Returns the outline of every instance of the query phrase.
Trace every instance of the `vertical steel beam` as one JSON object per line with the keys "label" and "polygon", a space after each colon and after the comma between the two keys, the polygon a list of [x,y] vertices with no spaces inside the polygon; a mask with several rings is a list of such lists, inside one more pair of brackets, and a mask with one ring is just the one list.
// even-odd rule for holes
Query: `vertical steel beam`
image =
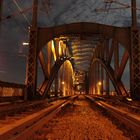
{"label": "vertical steel beam", "polygon": [[[91,74],[93,75],[91,81],[92,79],[92,91],[91,89],[92,94],[95,94],[95,63],[92,64],[91,62],[92,72]],[[93,60],[95,56],[96,58],[96,49],[93,55]]]}
{"label": "vertical steel beam", "polygon": [[[91,69],[91,74],[90,72],[91,76],[91,80],[90,78],[91,83],[90,88],[90,94],[94,94],[94,85],[95,81],[94,72],[94,64],[92,64]],[[89,77],[90,77],[90,76],[89,75]]]}
{"label": "vertical steel beam", "polygon": [[64,76],[63,78],[64,70],[64,64],[63,64],[60,69],[60,91],[62,94],[63,96],[63,84],[64,78],[63,80]]}
{"label": "vertical steel beam", "polygon": [[119,47],[117,42],[115,40],[114,42],[114,62],[115,76],[116,80],[117,78],[117,72],[119,68]]}
{"label": "vertical steel beam", "polygon": [[58,86],[59,83],[58,79],[59,81],[58,77],[58,73],[55,78],[55,95],[57,98],[58,94],[58,87],[59,85]]}
{"label": "vertical steel beam", "polygon": [[97,72],[96,74],[97,68],[97,63],[95,61],[94,66],[95,66],[94,70],[95,82],[94,84],[95,88],[94,87],[95,91],[95,95],[97,92],[97,84],[96,86],[97,82]]}
{"label": "vertical steel beam", "polygon": [[37,18],[38,0],[34,0],[33,3],[33,10],[32,21],[32,25],[30,29],[30,33],[29,48],[28,63],[27,79],[27,95],[28,99],[33,99],[36,95],[36,91],[37,75]]}
{"label": "vertical steel beam", "polygon": [[[56,61],[58,59],[59,55],[59,40],[58,39],[54,39],[54,44],[56,56]],[[55,95],[57,98],[58,94],[58,88],[59,84],[58,86],[59,82],[58,80],[59,80],[58,72],[55,78]]]}
{"label": "vertical steel beam", "polygon": [[102,65],[101,66],[101,84],[102,82],[101,87],[101,94],[103,94],[104,88],[104,79],[103,81],[104,77],[104,69]]}
{"label": "vertical steel beam", "polygon": [[131,36],[131,52],[130,69],[131,73],[130,74],[130,82],[131,88],[130,86],[131,91],[131,95],[133,99],[138,100],[140,100],[140,34],[137,26],[137,22],[136,5],[136,0],[131,0],[131,2],[132,6],[131,4],[132,9],[131,7],[132,15],[132,19]]}
{"label": "vertical steel beam", "polygon": [[85,74],[85,90],[86,94],[89,94],[89,77],[87,71]]}
{"label": "vertical steel beam", "polygon": [[51,59],[52,55],[51,50],[51,43],[48,43],[47,48],[46,52],[47,50],[47,70],[49,75],[50,75],[51,67]]}
{"label": "vertical steel beam", "polygon": [[60,40],[56,39],[54,41],[55,49],[56,57],[58,60],[59,54],[59,41]]}
{"label": "vertical steel beam", "polygon": [[3,0],[0,0],[0,22],[2,19],[2,14],[3,4]]}
{"label": "vertical steel beam", "polygon": [[[106,51],[106,62],[109,63],[109,40],[107,38],[106,41],[105,45]],[[110,91],[109,86],[109,77],[106,71],[106,93],[108,96],[109,93],[109,89]]]}
{"label": "vertical steel beam", "polygon": [[136,5],[136,0],[131,0],[131,9],[132,23],[132,27],[135,29],[137,29],[137,18]]}
{"label": "vertical steel beam", "polygon": [[98,94],[98,89],[97,88],[99,80],[100,74],[99,67],[99,63],[97,61],[96,66],[96,76],[97,74],[96,82],[96,86],[97,92]]}

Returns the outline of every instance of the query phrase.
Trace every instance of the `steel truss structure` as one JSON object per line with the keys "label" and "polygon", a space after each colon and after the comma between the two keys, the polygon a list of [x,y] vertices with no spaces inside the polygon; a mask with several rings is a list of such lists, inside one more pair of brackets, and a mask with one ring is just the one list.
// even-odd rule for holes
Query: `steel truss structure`
{"label": "steel truss structure", "polygon": [[[59,79],[57,74],[61,66],[65,61],[69,59],[68,57],[67,48],[61,57],[59,55],[59,48],[55,47],[56,53],[56,60],[52,68],[52,66],[50,49],[49,45],[47,48],[48,52],[47,53],[47,60],[44,60],[43,55],[42,49],[49,41],[59,37],[63,35],[64,36],[75,36],[80,35],[83,39],[83,36],[93,36],[97,35],[101,36],[100,42],[96,44],[95,51],[94,50],[92,61],[90,65],[89,73],[87,74],[85,79],[90,81],[86,87],[86,92],[93,93],[97,93],[97,85],[100,80],[102,84],[100,84],[102,93],[104,89],[103,80],[105,81],[106,90],[106,94],[109,94],[109,79],[111,80],[115,88],[118,95],[125,96],[130,96],[134,99],[140,99],[140,60],[139,31],[136,25],[136,14],[134,10],[136,11],[136,1],[132,1],[132,14],[133,12],[132,18],[133,22],[132,27],[116,27],[93,23],[75,23],[46,28],[37,27],[36,24],[37,7],[35,6],[33,17],[33,25],[30,32],[30,44],[29,53],[27,86],[28,94],[34,97],[36,92],[36,79],[37,71],[36,73],[37,63],[37,59],[38,57],[44,74],[44,80],[40,86],[39,92],[42,92],[42,96],[45,97],[54,79],[56,79],[56,92],[58,88],[58,79]],[[130,61],[130,70],[131,92],[129,95],[122,81],[122,78],[127,62]],[[125,50],[120,61],[119,52],[120,44]],[[111,64],[114,55],[114,69]],[[53,41],[56,46],[58,46],[58,42]],[[87,86],[90,89],[87,92]],[[45,61],[47,62],[45,65]]]}

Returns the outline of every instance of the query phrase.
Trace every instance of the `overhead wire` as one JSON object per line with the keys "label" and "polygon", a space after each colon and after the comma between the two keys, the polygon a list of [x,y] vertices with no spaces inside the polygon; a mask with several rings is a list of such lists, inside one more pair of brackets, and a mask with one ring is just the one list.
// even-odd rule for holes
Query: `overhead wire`
{"label": "overhead wire", "polygon": [[21,7],[19,5],[16,0],[12,0],[14,4],[15,4],[19,11],[19,13],[21,13],[24,18],[29,25],[31,26],[31,24],[27,17],[24,13],[25,12],[21,12],[23,11]]}
{"label": "overhead wire", "polygon": [[[14,18],[15,17],[19,14],[23,14],[28,12],[33,8],[31,7],[26,9],[25,9],[21,11],[15,12],[7,16],[1,18],[3,19],[1,21],[8,19]],[[31,25],[29,22],[27,23],[30,25]]]}
{"label": "overhead wire", "polygon": [[[97,8],[95,9],[96,12],[108,12],[108,11],[119,10],[119,9],[127,9],[127,8],[132,8],[132,6],[126,3],[123,3],[117,0],[106,0],[104,2],[105,3],[105,8]],[[114,7],[114,8],[111,8],[111,6],[109,6],[109,8],[107,8],[108,6],[107,6],[109,4],[110,5],[114,3],[120,5],[121,7]],[[137,7],[136,10],[140,10],[140,8]],[[110,3],[110,4],[109,3]]]}
{"label": "overhead wire", "polygon": [[[123,10],[128,9],[133,7],[130,5],[131,4],[121,2],[118,0],[103,0],[104,4],[105,2],[105,7],[103,8],[97,8],[96,7],[95,12],[99,12],[97,13],[102,12],[107,12],[107,14],[108,15],[104,16],[104,21],[105,23],[108,16],[109,16],[109,12],[112,11]],[[112,8],[112,4],[116,4],[120,6],[115,7],[113,6]],[[136,10],[140,10],[140,8],[137,7]]]}

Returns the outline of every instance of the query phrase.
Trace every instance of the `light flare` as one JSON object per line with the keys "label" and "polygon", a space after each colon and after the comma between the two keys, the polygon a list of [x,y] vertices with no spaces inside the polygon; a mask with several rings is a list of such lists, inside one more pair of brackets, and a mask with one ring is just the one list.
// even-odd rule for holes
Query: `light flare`
{"label": "light flare", "polygon": [[51,47],[54,58],[55,62],[56,60],[56,54],[54,45],[54,41],[52,39],[51,43]]}

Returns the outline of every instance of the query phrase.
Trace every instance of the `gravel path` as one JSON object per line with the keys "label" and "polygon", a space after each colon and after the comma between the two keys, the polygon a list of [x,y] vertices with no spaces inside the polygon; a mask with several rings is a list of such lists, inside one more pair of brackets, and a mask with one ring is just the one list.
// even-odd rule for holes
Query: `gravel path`
{"label": "gravel path", "polygon": [[43,129],[40,133],[35,139],[55,140],[130,140],[130,138],[125,136],[121,130],[117,129],[117,127],[107,118],[101,115],[101,113],[95,109],[96,110],[91,109],[90,105],[89,104],[84,98],[83,96],[79,96],[78,100],[75,101],[73,106],[69,107],[70,108],[65,109],[65,111],[60,113],[60,114],[47,124],[45,125]]}

